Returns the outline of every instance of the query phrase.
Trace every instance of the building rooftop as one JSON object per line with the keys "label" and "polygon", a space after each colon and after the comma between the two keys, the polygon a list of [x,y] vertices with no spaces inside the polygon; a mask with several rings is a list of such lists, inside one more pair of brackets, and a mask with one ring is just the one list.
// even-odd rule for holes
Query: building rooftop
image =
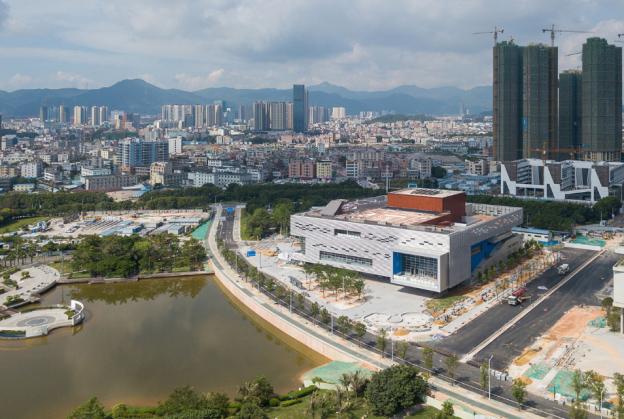
{"label": "building rooftop", "polygon": [[421,188],[407,188],[401,190],[390,192],[393,194],[415,196],[421,196],[441,198],[447,198],[447,197],[463,195],[466,193],[462,191],[452,190],[435,189]]}

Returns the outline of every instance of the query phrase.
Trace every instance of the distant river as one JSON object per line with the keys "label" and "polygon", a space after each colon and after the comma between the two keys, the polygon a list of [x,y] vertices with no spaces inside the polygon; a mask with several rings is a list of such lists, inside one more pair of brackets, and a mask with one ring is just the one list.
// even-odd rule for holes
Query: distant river
{"label": "distant river", "polygon": [[125,284],[95,285],[77,285],[57,287],[45,296],[43,304],[53,304],[74,298],[86,303],[87,319],[83,325],[73,330],[60,328],[47,337],[20,341],[0,341],[0,418],[63,418],[73,408],[95,395],[108,407],[121,402],[129,404],[155,404],[166,397],[175,387],[190,385],[203,392],[220,391],[234,396],[239,383],[264,374],[280,392],[297,388],[301,373],[326,361],[318,355],[308,352],[266,324],[260,324],[238,308],[209,276],[183,279],[147,280]]}

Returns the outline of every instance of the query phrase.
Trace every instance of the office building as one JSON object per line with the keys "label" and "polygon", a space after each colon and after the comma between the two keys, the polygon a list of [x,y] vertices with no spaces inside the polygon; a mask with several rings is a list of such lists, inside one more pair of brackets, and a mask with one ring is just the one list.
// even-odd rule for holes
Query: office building
{"label": "office building", "polygon": [[512,228],[522,223],[523,213],[521,208],[467,203],[465,192],[430,189],[406,189],[390,193],[385,197],[369,198],[351,202],[341,199],[330,201],[325,207],[315,208],[303,213],[291,215],[290,234],[302,241],[302,251],[293,255],[296,260],[333,266],[361,272],[395,284],[439,293],[456,286],[503,260],[522,245],[522,238],[512,233]]}
{"label": "office building", "polygon": [[582,72],[574,70],[568,70],[560,74],[559,87],[559,146],[560,148],[559,159],[563,160],[568,159],[573,160],[578,159],[582,140]]}
{"label": "office building", "polygon": [[523,54],[523,48],[510,41],[505,41],[496,44],[493,49],[493,144],[494,156],[497,161],[507,161],[519,159],[522,154],[522,117],[523,103],[522,94],[523,68],[522,64]]}
{"label": "office building", "polygon": [[523,94],[522,127],[523,138],[522,145],[523,151],[521,155],[525,158],[540,158],[544,156],[551,158],[557,158],[558,150],[558,90],[558,48],[539,44],[523,47]]}
{"label": "office building", "polygon": [[293,87],[293,131],[299,133],[306,132],[308,128],[308,92],[305,87],[305,85],[295,84]]}
{"label": "office building", "polygon": [[127,138],[120,141],[117,146],[117,155],[121,166],[129,168],[136,167],[149,167],[153,162],[160,161],[167,161],[169,158],[169,142],[165,140],[150,141],[138,138]]}
{"label": "office building", "polygon": [[591,161],[620,161],[622,145],[622,48],[611,45],[604,39],[594,37],[587,40],[582,49],[582,136],[582,146],[581,159]]}
{"label": "office building", "polygon": [[621,198],[624,179],[624,163],[579,161],[569,160],[558,162],[553,160],[531,159],[523,159],[515,161],[501,163],[501,194],[522,198],[526,197],[567,201],[583,201],[593,203],[612,194]]}

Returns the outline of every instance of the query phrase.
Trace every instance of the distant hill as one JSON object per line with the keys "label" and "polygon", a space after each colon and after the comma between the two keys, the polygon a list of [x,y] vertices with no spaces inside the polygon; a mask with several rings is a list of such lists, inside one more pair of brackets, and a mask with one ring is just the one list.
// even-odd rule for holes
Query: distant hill
{"label": "distant hill", "polygon": [[[26,89],[10,92],[0,91],[0,113],[6,116],[37,116],[42,103],[49,106],[60,105],[70,106],[81,105],[105,105],[112,109],[118,109],[145,114],[159,114],[161,105],[170,103],[189,104],[210,103],[216,100],[223,100],[230,106],[235,107],[242,104],[250,104],[256,101],[288,101],[292,99],[291,89],[240,89],[225,87],[209,88],[191,92],[175,89],[163,89],[139,79],[121,81],[111,86],[97,89],[77,89],[73,88],[51,89]],[[427,89],[414,86],[400,86],[386,91],[356,91],[324,82],[310,87],[310,104],[316,106],[344,106],[349,114],[355,114],[361,111],[387,111],[408,115],[423,114],[434,115],[457,114],[462,103],[474,113],[478,113],[491,110],[492,91],[490,85],[466,90],[453,87],[446,87]]]}

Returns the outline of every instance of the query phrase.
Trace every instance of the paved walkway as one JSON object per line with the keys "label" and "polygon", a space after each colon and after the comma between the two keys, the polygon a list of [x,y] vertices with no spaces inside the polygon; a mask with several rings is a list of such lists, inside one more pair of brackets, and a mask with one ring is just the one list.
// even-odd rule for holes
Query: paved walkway
{"label": "paved walkway", "polygon": [[[384,368],[392,364],[390,360],[380,358],[364,349],[351,344],[336,336],[329,333],[323,329],[315,326],[310,323],[291,314],[280,306],[276,306],[269,298],[253,288],[249,289],[249,284],[242,280],[235,271],[231,269],[218,250],[216,244],[216,234],[222,210],[219,205],[215,218],[216,222],[213,224],[206,244],[213,256],[212,260],[217,278],[221,281],[227,281],[234,284],[239,290],[254,299],[266,309],[290,324],[294,327],[304,331],[315,338],[321,340],[324,344],[333,346],[343,353],[349,354],[353,357],[378,368]],[[495,401],[484,399],[480,396],[458,387],[454,387],[443,381],[432,377],[429,382],[440,392],[455,400],[466,404],[469,409],[480,415],[492,415],[505,418],[535,418],[539,416],[526,411],[520,411],[514,408]]]}
{"label": "paved walkway", "polygon": [[[59,272],[57,270],[45,265],[41,265],[21,270],[11,275],[11,279],[18,284],[19,289],[12,288],[5,293],[0,295],[0,304],[5,304],[7,299],[12,296],[16,296],[28,301],[39,296],[42,293],[54,286],[60,278]],[[28,272],[30,277],[22,279],[22,272]]]}

